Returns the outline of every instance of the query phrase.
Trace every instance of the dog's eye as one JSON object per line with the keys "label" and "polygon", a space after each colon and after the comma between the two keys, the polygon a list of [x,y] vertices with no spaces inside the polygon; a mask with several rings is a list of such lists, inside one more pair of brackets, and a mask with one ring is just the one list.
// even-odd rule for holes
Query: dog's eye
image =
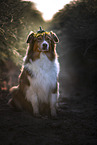
{"label": "dog's eye", "polygon": [[49,40],[48,36],[46,39],[47,40]]}
{"label": "dog's eye", "polygon": [[45,38],[47,39],[45,40],[50,41],[50,38],[48,37]]}
{"label": "dog's eye", "polygon": [[39,41],[43,40],[42,39],[42,37],[40,36],[36,39]]}

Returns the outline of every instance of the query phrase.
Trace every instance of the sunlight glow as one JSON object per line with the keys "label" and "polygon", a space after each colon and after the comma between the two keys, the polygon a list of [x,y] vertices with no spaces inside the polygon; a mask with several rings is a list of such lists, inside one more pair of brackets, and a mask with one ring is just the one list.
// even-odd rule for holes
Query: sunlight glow
{"label": "sunlight glow", "polygon": [[35,3],[36,4],[36,8],[41,12],[42,12],[42,15],[45,21],[50,20],[51,20],[54,14],[64,7],[64,5],[69,3],[71,3],[69,2],[73,0],[23,0],[26,1],[31,1]]}

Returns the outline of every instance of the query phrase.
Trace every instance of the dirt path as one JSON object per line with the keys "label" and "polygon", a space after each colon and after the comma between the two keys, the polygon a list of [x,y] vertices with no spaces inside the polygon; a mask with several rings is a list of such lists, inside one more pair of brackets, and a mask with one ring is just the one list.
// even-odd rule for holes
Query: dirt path
{"label": "dirt path", "polygon": [[8,93],[7,91],[0,92],[0,145],[96,145],[97,143],[96,129],[97,117],[96,118],[97,110],[97,101],[96,103],[97,97],[97,93],[96,89],[87,89],[83,87],[78,89],[72,93],[71,97],[67,99],[64,98],[60,100],[58,112],[58,118],[54,120],[55,119],[45,118],[47,117],[40,118],[36,118],[26,113],[22,112],[17,112],[13,110],[12,110],[6,105],[8,100],[8,97],[6,97]]}

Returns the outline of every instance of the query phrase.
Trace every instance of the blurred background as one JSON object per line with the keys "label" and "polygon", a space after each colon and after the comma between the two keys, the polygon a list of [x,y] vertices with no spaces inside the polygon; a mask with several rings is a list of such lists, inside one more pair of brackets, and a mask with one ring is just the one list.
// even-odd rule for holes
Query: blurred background
{"label": "blurred background", "polygon": [[[42,145],[97,145],[97,0],[72,0],[70,3],[70,0],[34,0],[30,1],[20,0],[0,0],[0,145],[13,145],[17,144],[25,145],[29,144],[40,145],[40,141]],[[9,89],[13,86],[18,84],[18,75],[20,74],[21,68],[26,51],[27,47],[26,40],[27,36],[31,30],[37,32],[40,26],[47,31],[54,31],[58,36],[60,41],[57,45],[57,51],[59,56],[60,68],[59,83],[60,81],[60,96],[57,109],[58,113],[58,119],[53,119],[45,117],[36,118],[31,116],[25,112],[16,111],[10,108],[7,104],[10,97],[9,93]]]}
{"label": "blurred background", "polygon": [[[43,29],[47,31],[54,31],[58,36],[60,41],[57,47],[57,51],[59,55],[60,69],[60,75],[59,79],[60,83],[60,92],[62,96],[67,97],[79,86],[85,86],[83,85],[95,87],[97,80],[97,46],[97,0],[73,0],[67,4],[55,14],[51,20],[45,20],[42,16],[44,15],[37,9],[37,5],[33,2],[29,1],[14,0],[16,1],[10,0],[0,0],[0,90],[8,90],[14,85],[18,85],[18,76],[20,72],[23,61],[23,58],[25,55],[27,47],[26,40],[27,36],[31,30],[35,32],[39,29],[39,26],[42,26]],[[50,7],[49,10],[50,12]]]}

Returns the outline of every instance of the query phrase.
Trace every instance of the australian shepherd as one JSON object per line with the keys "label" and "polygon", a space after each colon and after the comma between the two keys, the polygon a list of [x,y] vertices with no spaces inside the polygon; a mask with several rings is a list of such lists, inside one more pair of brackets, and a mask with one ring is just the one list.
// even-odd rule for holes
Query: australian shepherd
{"label": "australian shepherd", "polygon": [[[9,105],[17,108],[23,110],[25,110],[32,113],[36,116],[40,114],[41,114],[41,109],[42,111],[43,107],[45,112],[48,107],[46,106],[49,106],[49,108],[51,116],[56,116],[56,105],[59,95],[59,85],[58,80],[59,70],[59,66],[58,57],[56,51],[56,43],[60,42],[56,34],[51,31],[49,32],[44,31],[40,26],[40,30],[35,33],[32,30],[30,33],[27,38],[28,48],[26,54],[24,63],[22,67],[21,73],[19,76],[19,85],[11,88],[11,98],[8,103]],[[45,103],[45,107],[42,106],[44,106]]]}

